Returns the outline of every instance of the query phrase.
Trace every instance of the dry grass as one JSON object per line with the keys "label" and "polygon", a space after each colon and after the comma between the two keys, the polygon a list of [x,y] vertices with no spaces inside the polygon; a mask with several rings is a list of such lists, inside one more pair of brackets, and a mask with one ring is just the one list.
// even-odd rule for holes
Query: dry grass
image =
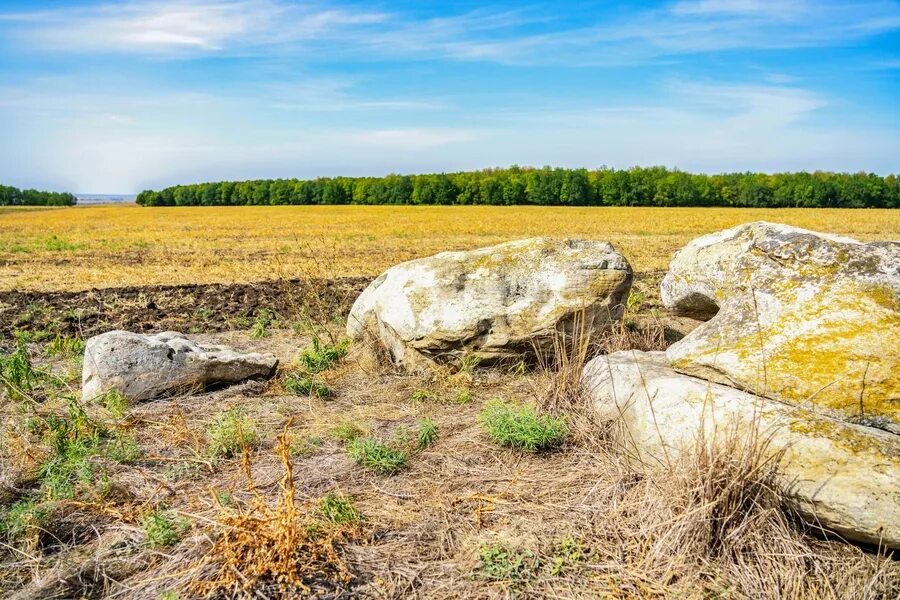
{"label": "dry grass", "polygon": [[139,208],[134,206],[92,206],[33,211],[19,210],[0,212],[0,290],[82,290],[95,287],[159,284],[230,283],[301,277],[328,256],[333,276],[373,275],[398,262],[445,250],[471,248],[531,236],[578,237],[611,240],[629,259],[638,273],[665,269],[671,253],[695,236],[749,221],[764,219],[869,239],[896,239],[900,234],[900,211],[882,210],[666,208],[459,207],[365,206]]}
{"label": "dry grass", "polygon": [[[615,424],[594,421],[576,374],[592,351],[583,343],[561,343],[565,351],[536,371],[516,375],[493,369],[416,376],[400,374],[354,347],[344,360],[324,373],[335,395],[328,400],[285,396],[278,385],[245,384],[220,391],[136,405],[124,418],[145,454],[133,464],[104,464],[111,490],[102,498],[78,498],[56,505],[52,526],[31,546],[2,551],[1,590],[19,597],[157,598],[169,591],[182,597],[304,597],[305,589],[326,598],[547,598],[893,598],[900,592],[900,563],[870,551],[812,535],[785,513],[772,484],[772,462],[766,459],[765,440],[733,437],[715,450],[699,446],[676,464],[646,470],[628,460],[617,441]],[[536,455],[497,447],[477,424],[483,405],[496,398],[532,403],[565,416],[575,435],[558,451]],[[333,431],[346,422],[379,439],[389,439],[429,417],[440,433],[431,445],[410,456],[406,470],[387,477],[357,466]],[[259,444],[230,459],[210,456],[207,430],[220,412],[241,405],[259,433]],[[142,516],[161,507],[192,523],[192,533],[170,548],[149,548],[140,527]],[[285,363],[311,340],[309,336],[276,329],[264,341],[236,332],[213,337],[247,350],[276,349]],[[362,526],[334,527],[316,512],[323,497],[349,497],[363,518]],[[20,408],[4,405],[3,420],[27,444],[41,443],[22,429]],[[635,330],[624,329],[593,343],[624,345]],[[458,388],[471,393],[467,404],[453,401]],[[41,411],[62,411],[52,398],[40,406]],[[88,407],[88,412],[100,419],[102,407]]]}
{"label": "dry grass", "polygon": [[[247,482],[252,498],[245,507],[227,508],[216,498],[220,511],[215,523],[219,533],[208,553],[198,559],[197,578],[190,587],[204,597],[271,595],[290,596],[323,593],[345,586],[352,581],[352,575],[338,548],[354,537],[358,529],[355,525],[338,525],[316,517],[312,507],[297,507],[288,429],[289,422],[278,439],[276,450],[284,470],[277,502],[271,506],[266,498],[255,490],[252,478]],[[244,448],[244,463],[249,464],[249,448]]]}

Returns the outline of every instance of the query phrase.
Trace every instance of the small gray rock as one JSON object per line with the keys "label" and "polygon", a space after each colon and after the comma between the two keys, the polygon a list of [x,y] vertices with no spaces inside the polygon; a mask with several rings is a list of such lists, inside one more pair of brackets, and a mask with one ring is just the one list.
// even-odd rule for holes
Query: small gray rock
{"label": "small gray rock", "polygon": [[146,335],[123,331],[112,331],[90,338],[86,344],[82,380],[82,397],[88,400],[115,389],[132,401],[140,401],[203,389],[220,384],[229,384],[252,378],[267,378],[273,374],[278,364],[277,358],[270,354],[243,354],[224,346],[198,344],[178,332],[165,332],[154,335]]}

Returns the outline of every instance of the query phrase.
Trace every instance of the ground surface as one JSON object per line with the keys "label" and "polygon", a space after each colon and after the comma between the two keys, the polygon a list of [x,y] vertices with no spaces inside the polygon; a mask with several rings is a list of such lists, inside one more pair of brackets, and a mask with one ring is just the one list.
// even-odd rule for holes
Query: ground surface
{"label": "ground surface", "polygon": [[0,212],[0,290],[67,291],[129,286],[255,282],[283,279],[373,276],[394,263],[446,250],[473,248],[533,236],[576,237],[610,240],[626,255],[637,272],[664,271],[673,252],[698,235],[750,221],[763,219],[867,239],[897,239],[900,235],[900,211],[880,210],[571,207],[313,206],[147,208],[111,205],[40,210],[9,210]]}
{"label": "ground surface", "polygon": [[[310,335],[292,330],[267,330],[262,338],[242,330],[197,336],[200,340],[277,353],[283,365],[278,379],[139,404],[115,413],[95,401],[81,401],[86,421],[133,442],[138,451],[125,457],[102,451],[87,457],[89,476],[72,471],[72,492],[59,496],[35,470],[54,456],[39,423],[55,417],[73,421],[68,393],[77,394],[79,356],[44,358],[44,344],[28,344],[36,365],[60,377],[34,393],[41,400],[29,409],[11,401],[3,403],[2,504],[6,510],[30,498],[35,515],[15,537],[8,532],[0,556],[0,593],[15,598],[196,598],[209,591],[213,597],[308,597],[300,587],[284,594],[271,578],[253,579],[254,559],[233,560],[229,586],[197,589],[198,581],[220,581],[215,543],[234,527],[235,513],[260,513],[259,501],[277,509],[283,504],[285,465],[279,457],[279,436],[287,433],[293,498],[301,515],[311,515],[318,535],[333,535],[321,515],[326,497],[345,498],[361,516],[359,522],[336,532],[335,553],[317,562],[304,553],[305,567],[315,574],[305,582],[318,596],[332,598],[618,598],[707,597],[890,598],[900,592],[900,564],[876,553],[805,531],[754,492],[758,506],[739,506],[745,513],[729,526],[721,524],[732,500],[727,486],[710,497],[698,492],[711,474],[689,465],[648,475],[634,469],[617,449],[607,424],[588,424],[588,438],[579,437],[581,414],[569,413],[570,437],[558,451],[534,453],[497,446],[478,421],[487,403],[498,398],[541,405],[559,381],[553,371],[509,372],[497,369],[415,376],[396,372],[359,344],[318,377],[333,393],[328,399],[293,395],[283,387],[285,374],[296,367],[298,349],[309,347]],[[358,463],[349,452],[348,431],[385,441],[413,439],[405,465],[395,474],[379,473]],[[228,410],[240,411],[240,433],[253,432],[245,451],[227,457],[215,454],[216,424]],[[161,545],[148,518],[164,514],[176,534]],[[414,441],[425,417],[436,426],[436,440],[417,450]],[[259,550],[283,542],[284,537],[252,534],[243,543]],[[727,465],[719,476],[731,480]]]}

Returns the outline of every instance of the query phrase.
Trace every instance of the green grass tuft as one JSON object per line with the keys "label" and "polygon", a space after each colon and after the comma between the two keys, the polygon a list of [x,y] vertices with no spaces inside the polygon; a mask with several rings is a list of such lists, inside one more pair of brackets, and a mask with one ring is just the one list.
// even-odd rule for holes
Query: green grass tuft
{"label": "green grass tuft", "polygon": [[273,312],[267,309],[262,309],[257,313],[251,329],[251,337],[258,338],[264,338],[269,336],[269,329],[276,323],[276,318]]}
{"label": "green grass tuft", "polygon": [[58,334],[45,346],[45,353],[48,357],[61,356],[65,358],[71,358],[80,357],[84,354],[85,346],[84,340],[78,336],[62,336]]}
{"label": "green grass tuft", "polygon": [[474,375],[475,371],[481,362],[481,358],[473,354],[468,354],[461,357],[459,371],[470,376]]}
{"label": "green grass tuft", "polygon": [[465,389],[458,390],[454,400],[456,404],[460,404],[461,405],[470,403],[472,400],[472,395],[470,390]]}
{"label": "green grass tuft", "polygon": [[324,384],[314,381],[313,376],[299,371],[292,371],[286,376],[283,385],[286,391],[294,395],[301,396],[314,396],[321,399],[332,397],[332,392],[330,388]]}
{"label": "green grass tuft", "polygon": [[352,423],[346,422],[342,422],[333,428],[331,432],[333,437],[338,440],[345,442],[350,442],[364,434],[363,430],[358,426]]}
{"label": "green grass tuft", "polygon": [[544,413],[537,413],[532,407],[525,405],[512,405],[500,400],[495,400],[486,405],[480,416],[480,423],[493,441],[503,446],[522,449],[533,452],[550,450],[562,446],[569,432],[564,419]]}
{"label": "green grass tuft", "polygon": [[418,449],[424,449],[435,443],[437,439],[437,429],[431,418],[426,416],[418,420],[416,429],[418,445]]}
{"label": "green grass tuft", "polygon": [[311,346],[303,350],[298,358],[298,360],[303,370],[308,374],[316,374],[324,371],[330,368],[344,357],[348,353],[350,341],[344,340],[336,344],[323,344],[318,337],[313,338]]}
{"label": "green grass tuft", "polygon": [[360,522],[361,518],[361,514],[348,497],[339,494],[329,493],[322,501],[320,505],[320,510],[325,519],[337,525],[354,525]]}
{"label": "green grass tuft", "polygon": [[69,242],[55,235],[54,235],[44,240],[44,249],[53,252],[66,252],[78,250],[83,245]]}
{"label": "green grass tuft", "polygon": [[27,401],[38,384],[40,376],[39,372],[34,369],[23,340],[18,339],[14,350],[9,354],[0,356],[0,385],[10,399],[14,401]]}
{"label": "green grass tuft", "polygon": [[292,442],[290,446],[290,457],[296,457],[305,458],[313,455],[321,449],[323,442],[322,438],[314,436],[309,436],[300,438]]}
{"label": "green grass tuft", "polygon": [[424,389],[418,389],[413,392],[411,396],[411,401],[419,403],[437,401],[438,397],[436,393],[430,390]]}
{"label": "green grass tuft", "polygon": [[124,464],[128,464],[133,463],[143,456],[143,450],[132,435],[121,433],[116,433],[107,445],[106,454],[112,459]]}
{"label": "green grass tuft", "polygon": [[258,435],[254,421],[246,414],[246,410],[239,405],[228,409],[218,414],[213,422],[207,429],[207,434],[209,441],[209,452],[213,457],[228,458],[236,456],[242,452],[244,447],[254,447],[258,442]]}
{"label": "green grass tuft", "polygon": [[46,511],[32,499],[25,499],[17,502],[7,507],[0,507],[0,538],[9,543],[14,543],[18,541],[36,536],[44,520],[47,516]]}
{"label": "green grass tuft", "polygon": [[379,474],[395,474],[405,467],[408,456],[406,451],[392,444],[388,444],[371,437],[356,437],[350,441],[347,448],[350,456],[359,464]]}

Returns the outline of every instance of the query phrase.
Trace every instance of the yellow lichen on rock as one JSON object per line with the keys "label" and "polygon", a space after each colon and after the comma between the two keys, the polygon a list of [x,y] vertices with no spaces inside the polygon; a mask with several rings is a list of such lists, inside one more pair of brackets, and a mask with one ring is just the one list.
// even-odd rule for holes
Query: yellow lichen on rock
{"label": "yellow lichen on rock", "polygon": [[900,281],[896,265],[900,264],[900,244],[883,243],[868,245],[845,239],[825,237],[811,232],[767,224],[752,224],[728,234],[715,234],[706,241],[702,238],[677,254],[663,284],[664,300],[677,309],[680,304],[702,305],[703,299],[720,307],[716,316],[668,349],[669,362],[679,371],[797,405],[816,407],[838,418],[869,424],[896,432],[900,431]]}

